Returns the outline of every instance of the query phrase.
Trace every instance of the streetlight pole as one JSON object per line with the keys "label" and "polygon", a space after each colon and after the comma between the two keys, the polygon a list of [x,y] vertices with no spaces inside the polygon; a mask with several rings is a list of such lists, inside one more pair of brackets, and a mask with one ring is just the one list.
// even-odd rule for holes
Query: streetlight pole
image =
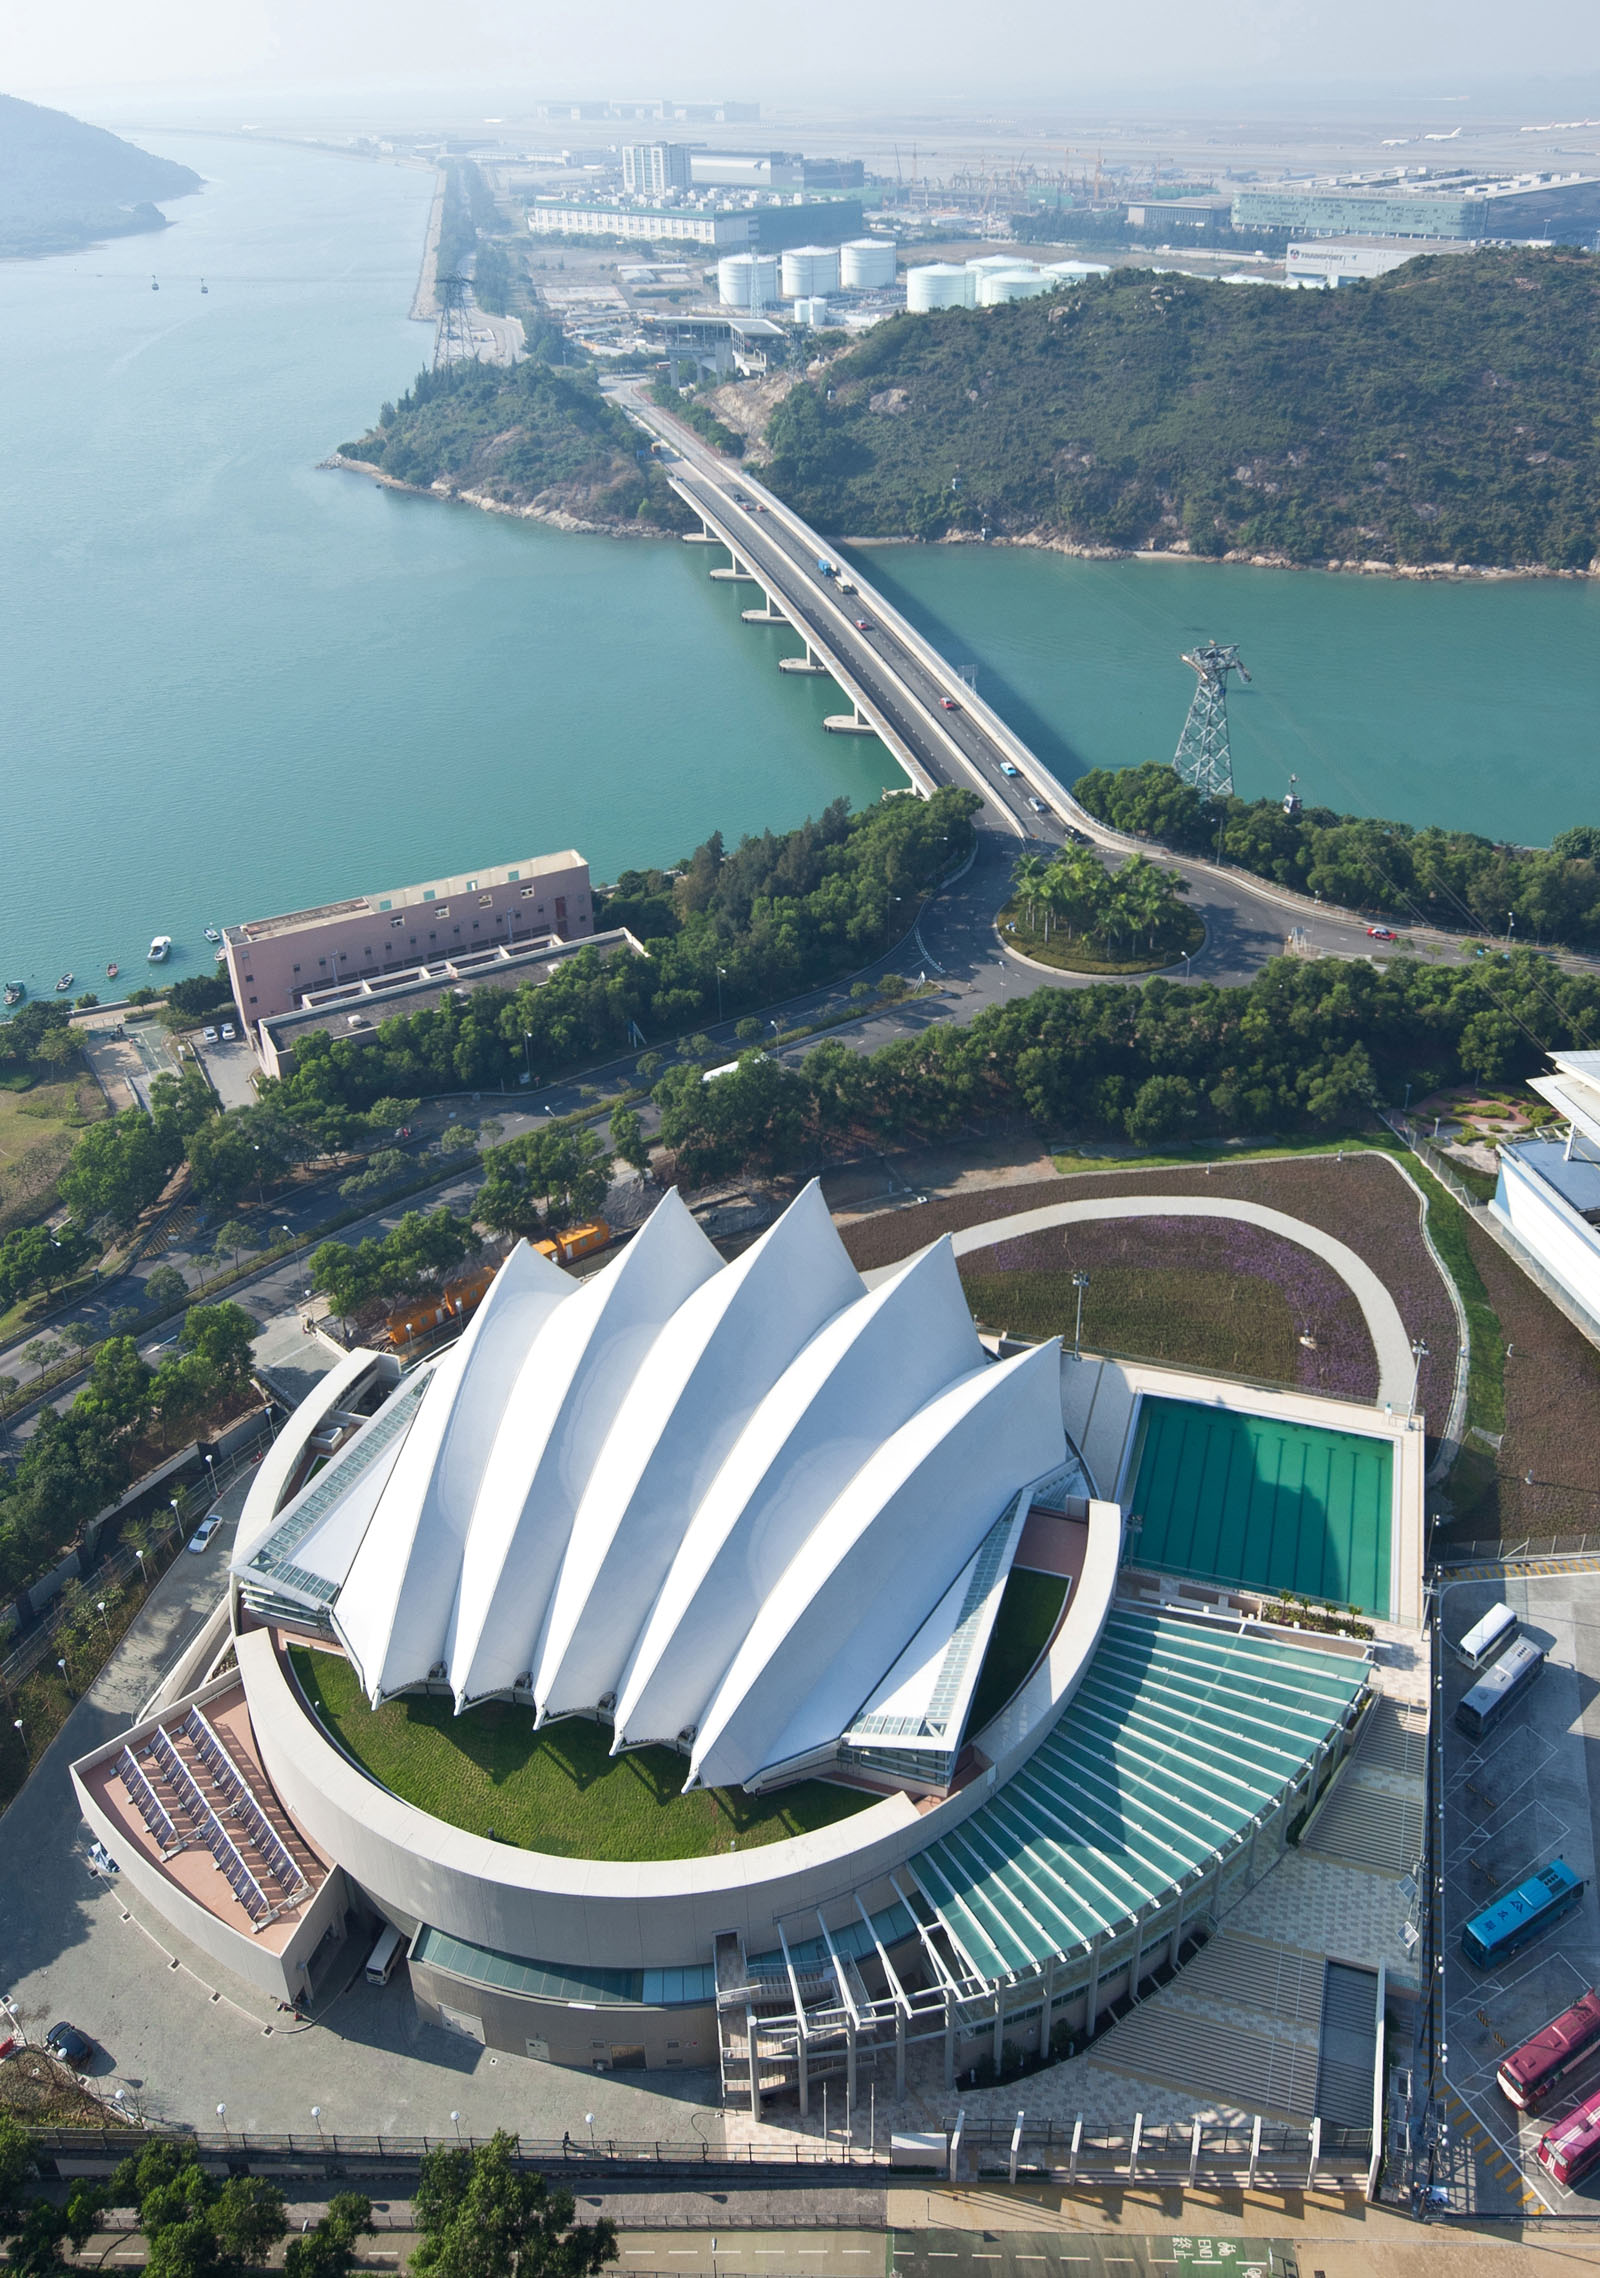
{"label": "streetlight pole", "polygon": [[723,995],[722,986],[725,970],[719,963],[716,967],[717,984],[718,1020],[719,1026],[723,1019]]}
{"label": "streetlight pole", "polygon": [[1410,1404],[1411,1414],[1416,1413],[1421,1367],[1424,1360],[1430,1356],[1430,1347],[1420,1336],[1412,1339],[1411,1348],[1414,1360],[1414,1370]]}
{"label": "streetlight pole", "polygon": [[320,2140],[325,2144],[326,2140],[322,2125],[322,2115],[320,2106],[312,2106],[311,2111],[311,2116],[316,2124]]}
{"label": "streetlight pole", "polygon": [[105,1601],[97,1600],[97,1609],[101,1617],[106,1634],[109,1642],[109,1623]]}
{"label": "streetlight pole", "polygon": [[26,1736],[23,1721],[20,1717],[13,1719],[14,1728],[18,1734],[25,1753],[27,1749]]}
{"label": "streetlight pole", "polygon": [[1084,1293],[1091,1284],[1091,1274],[1086,1270],[1078,1269],[1073,1271],[1071,1279],[1076,1296],[1076,1312],[1074,1350],[1074,1359],[1081,1359],[1081,1335]]}
{"label": "streetlight pole", "polygon": [[530,1088],[532,1084],[531,1063],[531,1032],[524,1032],[525,1058],[527,1070],[527,1076]]}
{"label": "streetlight pole", "polygon": [[216,2107],[216,2114],[223,2128],[225,2143],[231,2150],[231,2134],[227,2127],[227,2108],[225,2102],[219,2102]]}

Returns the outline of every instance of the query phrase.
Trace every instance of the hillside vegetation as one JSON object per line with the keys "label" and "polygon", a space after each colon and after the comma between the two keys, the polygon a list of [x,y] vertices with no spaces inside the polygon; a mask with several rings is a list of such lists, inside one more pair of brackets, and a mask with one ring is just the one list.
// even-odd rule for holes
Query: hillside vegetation
{"label": "hillside vegetation", "polygon": [[35,256],[71,250],[99,239],[166,227],[155,201],[185,196],[201,187],[201,177],[186,166],[153,155],[107,131],[72,118],[69,114],[0,94],[0,257]]}
{"label": "hillside vegetation", "polygon": [[1263,555],[1309,565],[1328,561],[1584,568],[1600,553],[1600,432],[1592,412],[1600,376],[1600,261],[1580,253],[1512,250],[1418,260],[1374,283],[1327,293],[1278,291],[1125,270],[1025,303],[894,319],[785,398],[768,423],[772,485],[828,531],[932,537],[963,531],[1040,535],[1085,547]]}
{"label": "hillside vegetation", "polygon": [[339,457],[373,466],[395,481],[424,489],[443,484],[453,493],[467,491],[504,505],[601,525],[635,525],[663,530],[684,529],[691,520],[653,461],[638,456],[641,437],[622,412],[603,397],[588,367],[547,361],[541,350],[560,353],[560,334],[529,340],[536,352],[512,368],[470,362],[422,372],[398,405],[385,405],[375,430],[339,447]]}

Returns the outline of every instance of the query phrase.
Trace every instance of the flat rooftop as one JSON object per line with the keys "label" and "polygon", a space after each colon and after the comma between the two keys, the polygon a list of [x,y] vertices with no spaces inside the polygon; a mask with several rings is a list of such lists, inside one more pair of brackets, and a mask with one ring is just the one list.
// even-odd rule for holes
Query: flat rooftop
{"label": "flat rooftop", "polygon": [[512,865],[492,865],[470,873],[384,890],[294,912],[231,925],[223,929],[227,940],[243,945],[344,918],[407,908],[521,881],[531,881],[548,874],[587,866],[584,857],[574,849],[526,858]]}
{"label": "flat rooftop", "polygon": [[1351,1605],[1386,1619],[1390,1613],[1393,1458],[1390,1439],[1149,1395],[1142,1402],[1128,1507],[1136,1564],[1162,1573],[1187,1574]]}

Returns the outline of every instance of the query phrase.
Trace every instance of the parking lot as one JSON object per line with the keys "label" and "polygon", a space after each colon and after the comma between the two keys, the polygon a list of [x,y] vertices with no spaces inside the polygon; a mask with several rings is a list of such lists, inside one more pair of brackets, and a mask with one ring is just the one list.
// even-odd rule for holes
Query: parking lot
{"label": "parking lot", "polygon": [[[1569,2193],[1554,2184],[1534,2158],[1537,2144],[1554,2119],[1600,2088],[1600,2049],[1564,2080],[1539,2115],[1520,2115],[1496,2086],[1495,2071],[1502,2059],[1600,1979],[1600,1905],[1596,1895],[1593,1759],[1600,1732],[1600,1645],[1600,1569],[1446,1584],[1443,1628],[1452,1644],[1498,1599],[1512,1605],[1526,1634],[1548,1651],[1544,1672],[1480,1743],[1471,1743],[1454,1726],[1455,1709],[1475,1679],[1445,1648],[1443,1854],[1446,1904],[1443,1955],[1447,2026],[1443,2117],[1449,2134],[1439,2173],[1458,2210],[1600,2214],[1600,2170]],[[1500,1894],[1559,1856],[1588,1883],[1581,1907],[1490,1974],[1471,1967],[1460,1949],[1463,1924]]]}

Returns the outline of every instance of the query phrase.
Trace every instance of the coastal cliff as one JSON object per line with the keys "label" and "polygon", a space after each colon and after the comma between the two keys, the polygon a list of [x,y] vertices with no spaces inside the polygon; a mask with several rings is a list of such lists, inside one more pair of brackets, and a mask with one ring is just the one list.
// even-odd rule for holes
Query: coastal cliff
{"label": "coastal cliff", "polygon": [[157,203],[199,191],[202,177],[186,166],[153,155],[115,135],[57,111],[0,94],[0,257],[33,257],[69,251],[111,237],[163,229],[168,224]]}

